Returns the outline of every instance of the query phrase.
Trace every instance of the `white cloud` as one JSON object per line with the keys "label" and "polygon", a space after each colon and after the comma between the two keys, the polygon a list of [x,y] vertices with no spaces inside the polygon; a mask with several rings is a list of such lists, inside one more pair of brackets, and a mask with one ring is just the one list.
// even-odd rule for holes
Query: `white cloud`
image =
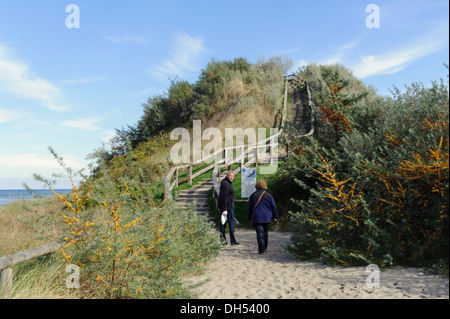
{"label": "white cloud", "polygon": [[351,52],[355,50],[359,45],[359,41],[354,41],[349,43],[348,43],[341,46],[337,48],[333,54],[325,58],[320,64],[328,65],[339,64],[343,64],[345,60]]}
{"label": "white cloud", "polygon": [[[410,28],[419,25],[425,26],[426,28],[430,21],[423,19],[424,14],[434,10],[441,10],[448,13],[449,0],[397,0],[395,1],[391,1],[381,6],[382,27],[388,27],[392,29],[401,28]],[[446,23],[448,25],[448,19]]]}
{"label": "white cloud", "polygon": [[68,108],[61,104],[62,98],[62,93],[59,88],[44,79],[32,76],[27,65],[21,62],[15,61],[8,56],[4,47],[0,46],[0,91],[8,92],[23,98],[35,100],[40,102],[45,107],[53,110],[60,111],[66,110]]}
{"label": "white cloud", "polygon": [[297,47],[295,48],[284,50],[277,51],[274,55],[283,55],[281,56],[289,55],[293,54],[299,51],[300,49],[300,47]]}
{"label": "white cloud", "polygon": [[204,41],[201,37],[196,38],[192,37],[185,33],[181,33],[176,35],[172,45],[173,49],[171,56],[160,64],[148,70],[149,72],[157,78],[166,80],[167,78],[177,76],[184,76],[186,72],[191,72],[199,69],[199,59],[206,50],[204,46]]}
{"label": "white cloud", "polygon": [[83,119],[71,120],[67,120],[60,123],[65,126],[79,129],[89,131],[97,131],[101,129],[96,124],[102,120],[102,118],[81,118]]}
{"label": "white cloud", "polygon": [[358,48],[359,43],[355,41],[356,42],[352,42],[342,46],[339,49],[339,51],[345,51],[356,48],[357,46]]}
{"label": "white cloud", "polygon": [[159,93],[164,91],[167,88],[164,86],[159,87],[157,86],[151,86],[153,87],[148,87],[139,91],[138,91],[131,93],[132,96],[147,95],[147,96],[151,95],[155,95]]}
{"label": "white cloud", "polygon": [[293,67],[288,72],[294,73],[298,71],[301,68],[309,64],[306,60],[300,59],[302,60],[299,60],[295,61]]}
{"label": "white cloud", "polygon": [[107,143],[116,135],[116,131],[114,130],[107,130],[103,132],[102,131],[101,137],[102,141],[106,143]]}
{"label": "white cloud", "polygon": [[[46,189],[47,187],[41,182],[35,180],[31,178],[27,178],[0,178],[0,190],[20,190],[25,189],[23,185],[25,183],[29,187],[34,190],[41,189]],[[61,180],[57,180],[55,187],[55,189],[72,189],[71,181],[67,179],[63,179]],[[75,177],[73,180],[77,188],[80,184],[81,180]]]}
{"label": "white cloud", "polygon": [[[340,64],[344,63],[345,58],[350,54],[352,50],[353,50],[359,46],[359,41],[354,41],[336,48],[334,50],[330,55],[318,60],[314,60],[314,64],[315,63],[323,65],[327,65]],[[294,65],[291,72],[297,72],[301,68],[313,62],[313,61],[308,61],[304,59],[294,61]]]}
{"label": "white cloud", "polygon": [[[32,128],[36,129],[37,126],[50,126],[53,124],[49,121],[40,120],[36,114],[25,111],[20,111],[9,109],[0,109],[0,124],[4,123],[15,122],[21,120],[17,123],[15,123],[17,129],[23,130],[27,128]],[[15,136],[25,136],[29,137],[31,136],[35,136],[35,133],[29,136],[24,130],[21,134],[15,135],[9,135],[10,137]]]}
{"label": "white cloud", "polygon": [[400,71],[406,68],[411,63],[417,60],[441,49],[442,49],[445,42],[444,40],[436,40],[438,41],[425,42],[409,47],[390,52],[385,54],[375,55],[361,56],[358,62],[350,66],[356,76],[362,79],[365,78],[376,75],[387,74],[392,74]]}
{"label": "white cloud", "polygon": [[[29,178],[35,173],[51,179],[53,174],[65,173],[63,169],[50,154],[48,155],[43,155],[35,153],[25,153],[23,154],[0,154],[0,188],[9,189],[20,188],[21,182],[13,187],[10,183],[2,183],[2,180],[7,179],[11,179],[22,180],[28,183],[33,181],[26,178]],[[63,154],[62,156],[66,165],[76,171],[83,169],[85,173],[89,173],[88,166],[88,162],[72,155]],[[28,185],[32,188],[42,188],[42,183],[35,182]]]}
{"label": "white cloud", "polygon": [[110,42],[115,43],[127,43],[146,44],[147,42],[147,40],[143,37],[139,36],[127,35],[122,35],[118,36],[104,36],[104,38]]}
{"label": "white cloud", "polygon": [[72,79],[68,79],[61,81],[62,83],[69,84],[85,84],[89,83],[100,82],[106,79],[106,77],[102,76],[98,76],[100,77],[81,78]]}
{"label": "white cloud", "polygon": [[[0,155],[0,166],[4,168],[8,167],[13,168],[27,167],[40,168],[50,168],[54,167],[58,165],[54,158],[50,155],[51,156],[42,156],[38,154],[32,153],[25,154]],[[73,165],[77,168],[81,168],[82,166],[75,162],[73,158],[64,158],[64,160],[69,167]]]}
{"label": "white cloud", "polygon": [[4,109],[0,109],[0,123],[5,123],[14,121],[19,119],[22,115],[18,112],[12,110]]}

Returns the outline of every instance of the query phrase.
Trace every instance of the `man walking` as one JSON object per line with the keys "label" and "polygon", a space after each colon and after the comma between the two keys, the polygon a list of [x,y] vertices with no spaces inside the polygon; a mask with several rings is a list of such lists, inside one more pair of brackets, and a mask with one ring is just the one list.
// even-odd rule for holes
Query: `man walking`
{"label": "man walking", "polygon": [[218,206],[221,216],[226,216],[226,219],[225,223],[221,222],[220,229],[221,236],[221,240],[226,243],[225,227],[228,222],[229,226],[230,238],[231,245],[239,245],[239,243],[237,242],[234,234],[235,230],[235,218],[234,213],[235,201],[234,203],[235,192],[232,183],[234,179],[234,174],[232,171],[228,171],[227,175],[222,181],[220,185],[220,190]]}

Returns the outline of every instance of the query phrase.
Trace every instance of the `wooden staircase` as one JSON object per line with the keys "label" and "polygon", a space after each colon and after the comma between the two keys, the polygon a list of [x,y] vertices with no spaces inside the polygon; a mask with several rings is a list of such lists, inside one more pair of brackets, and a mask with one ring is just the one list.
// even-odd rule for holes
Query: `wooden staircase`
{"label": "wooden staircase", "polygon": [[213,189],[213,184],[212,179],[208,179],[195,185],[190,189],[180,191],[177,196],[175,205],[180,208],[187,209],[191,208],[195,210],[199,215],[203,215],[207,217],[209,221],[213,221],[214,217],[210,216],[210,209],[207,200],[209,192]]}
{"label": "wooden staircase", "polygon": [[306,90],[305,85],[299,84],[300,82],[295,80],[288,81],[288,90],[291,97],[291,102],[289,108],[289,121],[297,130],[298,128],[299,135],[304,135],[308,134],[311,130],[312,126],[311,119],[311,108],[309,104],[309,99],[308,94]]}
{"label": "wooden staircase", "polygon": [[[299,134],[288,138],[298,138],[310,136],[314,133],[314,119],[315,113],[311,99],[311,95],[307,81],[296,75],[292,75],[287,77],[285,92],[283,112],[281,128],[277,135],[281,137],[286,120],[298,129]],[[218,214],[218,210],[211,212],[207,201],[209,193],[215,187],[214,197],[218,195],[218,184],[214,187],[214,183],[212,179],[207,179],[189,189],[180,191],[175,199],[175,205],[183,209],[192,209],[200,215],[206,216],[209,221],[214,221],[212,214]],[[220,174],[220,167],[229,166],[225,163],[226,152],[231,150],[222,149],[217,152],[225,152],[222,161],[213,164],[192,175],[192,164],[172,168],[165,180],[165,195],[167,199],[172,199],[172,189],[178,187],[178,182],[189,181],[191,184],[193,178],[209,170],[214,169],[213,176]],[[183,179],[178,179],[178,170],[188,167],[189,171],[188,177]],[[286,118],[288,104],[287,100],[288,92],[291,97],[291,102],[289,106],[289,119]],[[217,184],[222,179],[217,175]],[[170,181],[175,175],[175,181]],[[263,143],[270,141],[271,137]],[[273,147],[270,142],[268,147]],[[272,163],[272,157],[270,157],[270,163]],[[218,154],[212,154],[209,156],[214,156]],[[249,161],[246,165],[252,164]],[[243,146],[237,146],[236,149]]]}

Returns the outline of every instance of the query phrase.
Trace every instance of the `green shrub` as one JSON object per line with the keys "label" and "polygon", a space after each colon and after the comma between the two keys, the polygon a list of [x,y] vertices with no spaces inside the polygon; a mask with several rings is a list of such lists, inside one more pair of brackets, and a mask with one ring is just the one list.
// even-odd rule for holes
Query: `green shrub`
{"label": "green shrub", "polygon": [[[191,293],[181,280],[182,276],[199,270],[207,260],[216,255],[221,247],[205,217],[199,215],[192,211],[181,210],[160,200],[153,199],[159,190],[155,188],[155,184],[163,184],[157,179],[147,179],[143,173],[130,176],[125,174],[119,178],[110,178],[108,170],[102,170],[92,179],[80,188],[73,184],[73,192],[71,196],[54,193],[65,206],[52,214],[61,222],[51,227],[60,229],[63,246],[60,250],[63,262],[80,266],[80,290],[76,294],[87,298],[185,298],[192,297]],[[64,165],[63,160],[52,151],[53,155],[66,170],[66,177],[71,180],[76,173]],[[53,182],[35,174],[34,176],[53,190]]]}
{"label": "green shrub", "polygon": [[313,138],[292,141],[290,146],[294,154],[288,161],[284,174],[294,176],[297,184],[308,192],[309,196],[301,199],[293,198],[301,210],[292,213],[294,232],[292,250],[298,256],[320,259],[333,264],[363,264],[376,263],[381,266],[397,264],[419,266],[448,265],[448,151],[449,147],[448,124],[448,87],[442,82],[433,82],[429,89],[420,84],[414,84],[403,93],[396,89],[392,97],[380,98],[372,95],[371,90],[361,90],[359,94],[345,89],[351,84],[345,71],[329,72],[331,67],[322,67],[321,78],[313,80],[317,82],[316,87],[329,87],[328,92],[321,90],[313,93],[320,121],[319,128]]}

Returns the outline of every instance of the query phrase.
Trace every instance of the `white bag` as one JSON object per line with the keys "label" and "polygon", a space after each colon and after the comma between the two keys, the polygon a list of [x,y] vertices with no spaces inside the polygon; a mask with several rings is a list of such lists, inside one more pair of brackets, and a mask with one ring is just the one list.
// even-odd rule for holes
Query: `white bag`
{"label": "white bag", "polygon": [[221,222],[223,226],[226,222],[227,220],[227,211],[224,211],[224,213],[222,213],[221,218]]}

